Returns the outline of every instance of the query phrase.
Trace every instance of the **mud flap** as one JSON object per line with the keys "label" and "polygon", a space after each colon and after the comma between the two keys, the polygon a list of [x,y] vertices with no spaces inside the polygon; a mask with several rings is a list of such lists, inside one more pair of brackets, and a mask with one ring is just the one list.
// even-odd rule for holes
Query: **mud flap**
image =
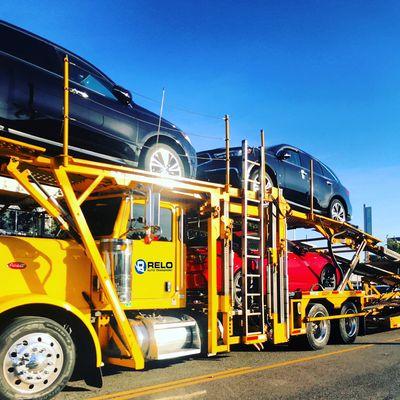
{"label": "mud flap", "polygon": [[87,385],[90,386],[98,388],[102,388],[103,384],[103,381],[102,372],[101,368],[93,367],[95,368],[89,368],[85,375],[84,380]]}

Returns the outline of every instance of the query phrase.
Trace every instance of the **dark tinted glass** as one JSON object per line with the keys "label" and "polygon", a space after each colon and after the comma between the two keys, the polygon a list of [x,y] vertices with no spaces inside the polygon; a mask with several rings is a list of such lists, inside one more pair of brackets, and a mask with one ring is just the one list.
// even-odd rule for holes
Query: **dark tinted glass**
{"label": "dark tinted glass", "polygon": [[299,153],[300,157],[301,163],[304,168],[309,170],[310,168],[310,157],[306,154],[301,152]]}
{"label": "dark tinted glass", "polygon": [[0,36],[1,40],[0,45],[0,50],[26,61],[43,68],[59,74],[61,73],[61,65],[58,61],[57,55],[54,47],[29,35],[0,24]]}
{"label": "dark tinted glass", "polygon": [[323,175],[328,178],[332,180],[338,181],[338,179],[334,173],[327,167],[325,165],[321,164],[321,166],[323,170]]}
{"label": "dark tinted glass", "polygon": [[313,162],[314,168],[314,172],[318,174],[323,176],[324,174],[321,166],[319,162],[315,160],[314,159],[314,164]]}
{"label": "dark tinted glass", "polygon": [[[112,91],[113,85],[108,81],[94,68],[73,56],[69,54],[69,61],[71,62],[69,70],[70,80],[79,84],[101,95],[113,100],[117,100]],[[61,57],[65,57],[60,53]]]}
{"label": "dark tinted glass", "polygon": [[110,198],[106,199],[90,200],[83,203],[82,208],[83,212],[90,229],[94,237],[105,236],[110,235],[113,231],[114,225],[119,209],[121,202],[121,198]]}
{"label": "dark tinted glass", "polygon": [[288,153],[292,156],[285,161],[287,161],[296,165],[301,166],[299,167],[303,166],[301,164],[300,157],[298,153],[292,150],[285,150],[285,153]]}

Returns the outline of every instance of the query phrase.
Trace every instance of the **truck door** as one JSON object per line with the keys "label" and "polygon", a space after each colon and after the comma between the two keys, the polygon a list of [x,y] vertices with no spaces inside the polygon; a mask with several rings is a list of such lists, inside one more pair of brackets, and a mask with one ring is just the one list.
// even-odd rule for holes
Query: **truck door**
{"label": "truck door", "polygon": [[181,303],[184,299],[184,291],[182,273],[183,245],[179,237],[178,224],[180,209],[170,204],[161,203],[160,216],[160,226],[161,230],[150,243],[145,242],[144,223],[145,208],[144,204],[135,204],[133,208],[133,231],[129,236],[133,241],[132,273],[133,281],[132,304],[134,308],[148,309],[161,308],[173,308],[182,306]]}

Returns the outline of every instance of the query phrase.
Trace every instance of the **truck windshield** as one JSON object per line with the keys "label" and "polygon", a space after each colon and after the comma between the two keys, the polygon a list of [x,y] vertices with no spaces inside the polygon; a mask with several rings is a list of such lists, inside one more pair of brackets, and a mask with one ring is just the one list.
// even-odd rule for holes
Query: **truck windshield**
{"label": "truck windshield", "polygon": [[112,198],[106,198],[86,201],[82,206],[83,212],[90,229],[94,237],[107,236],[112,234],[121,202],[121,197],[114,197]]}

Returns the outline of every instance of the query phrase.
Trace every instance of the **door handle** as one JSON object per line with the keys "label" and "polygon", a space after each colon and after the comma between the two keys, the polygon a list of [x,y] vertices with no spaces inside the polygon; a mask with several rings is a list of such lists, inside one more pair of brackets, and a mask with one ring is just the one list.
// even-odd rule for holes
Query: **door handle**
{"label": "door handle", "polygon": [[81,96],[81,97],[87,99],[85,98],[89,98],[89,96],[85,91],[81,91],[75,88],[71,88],[73,89],[70,89],[70,93],[75,94]]}
{"label": "door handle", "polygon": [[332,184],[333,183],[327,180],[326,183],[326,184],[331,186]]}
{"label": "door handle", "polygon": [[300,172],[302,176],[302,177],[304,180],[307,175],[307,172],[302,169],[301,171],[300,169]]}

